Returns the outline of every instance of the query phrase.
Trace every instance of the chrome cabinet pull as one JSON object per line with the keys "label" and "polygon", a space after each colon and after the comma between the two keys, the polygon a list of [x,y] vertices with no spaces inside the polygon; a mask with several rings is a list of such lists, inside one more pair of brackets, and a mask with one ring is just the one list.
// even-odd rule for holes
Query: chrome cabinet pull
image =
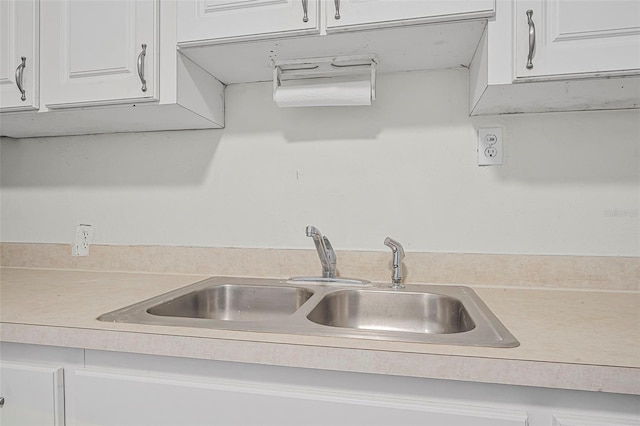
{"label": "chrome cabinet pull", "polygon": [[146,44],[142,44],[142,50],[140,54],[138,55],[137,64],[137,69],[140,80],[142,84],[141,91],[146,92],[147,91],[146,80],[144,76],[144,63],[146,55],[146,50],[147,46]]}
{"label": "chrome cabinet pull", "polygon": [[0,397],[0,408],[2,408],[3,407],[5,402],[5,398],[4,397]]}
{"label": "chrome cabinet pull", "polygon": [[23,73],[24,69],[26,66],[26,57],[21,57],[21,62],[19,66],[17,68],[15,74],[15,81],[19,91],[20,91],[21,95],[21,100],[25,102],[26,98],[25,90],[23,87]]}
{"label": "chrome cabinet pull", "polygon": [[302,5],[304,14],[303,17],[303,22],[308,22],[308,0],[302,0]]}
{"label": "chrome cabinet pull", "polygon": [[530,9],[526,11],[529,29],[529,48],[527,61],[526,68],[531,69],[533,68],[533,64],[532,60],[534,55],[536,42],[535,25],[532,18],[533,10]]}
{"label": "chrome cabinet pull", "polygon": [[341,18],[340,13],[340,0],[334,0],[335,7],[336,11],[334,18],[337,20],[339,20]]}

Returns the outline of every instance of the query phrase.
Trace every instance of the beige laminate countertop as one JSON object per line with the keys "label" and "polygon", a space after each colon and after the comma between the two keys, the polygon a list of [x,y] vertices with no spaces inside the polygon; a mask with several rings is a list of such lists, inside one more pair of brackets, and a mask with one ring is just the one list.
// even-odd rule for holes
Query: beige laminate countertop
{"label": "beige laminate countertop", "polygon": [[635,394],[640,394],[640,291],[619,292],[535,289],[499,287],[472,287],[521,344],[515,348],[489,348],[424,344],[313,336],[100,322],[96,319],[99,315],[201,280],[206,276],[4,268],[0,272],[0,341],[230,361],[310,368],[445,379]]}

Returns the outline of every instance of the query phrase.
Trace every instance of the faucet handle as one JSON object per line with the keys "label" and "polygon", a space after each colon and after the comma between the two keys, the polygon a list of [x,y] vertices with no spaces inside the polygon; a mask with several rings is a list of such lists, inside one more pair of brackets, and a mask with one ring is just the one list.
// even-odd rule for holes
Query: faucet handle
{"label": "faucet handle", "polygon": [[316,227],[310,225],[307,226],[305,231],[307,236],[312,238],[320,259],[322,265],[323,275],[324,278],[335,278],[336,274],[336,255],[328,238],[324,237]]}
{"label": "faucet handle", "polygon": [[400,289],[405,287],[402,284],[402,260],[405,256],[404,250],[401,244],[396,240],[387,236],[384,241],[385,245],[391,248],[393,255],[393,264],[392,283],[390,287],[394,289]]}
{"label": "faucet handle", "polygon": [[321,238],[323,239],[329,263],[335,267],[336,263],[336,255],[334,250],[329,240],[325,235]]}

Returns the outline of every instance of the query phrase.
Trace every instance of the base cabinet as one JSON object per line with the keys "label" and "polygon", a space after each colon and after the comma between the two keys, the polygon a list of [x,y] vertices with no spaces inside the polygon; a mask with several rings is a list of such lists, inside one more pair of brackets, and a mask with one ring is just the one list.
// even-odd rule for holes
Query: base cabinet
{"label": "base cabinet", "polygon": [[638,419],[626,418],[601,417],[567,414],[562,413],[558,414],[553,414],[552,426],[636,426],[640,423]]}
{"label": "base cabinet", "polygon": [[335,390],[310,386],[292,385],[284,386],[271,383],[240,380],[202,379],[181,375],[145,374],[141,372],[133,372],[84,369],[76,371],[68,421],[68,425],[99,424],[137,425],[141,424],[170,425],[184,424],[195,425],[219,424],[224,425],[393,425],[422,425],[426,424],[460,426],[527,426],[527,414],[523,412],[501,408],[479,407],[419,398],[402,398],[389,394]]}
{"label": "base cabinet", "polygon": [[0,424],[5,425],[256,425],[366,425],[503,426],[640,426],[640,395],[628,395],[393,376],[207,360],[31,345],[1,342],[0,347],[1,375],[0,388],[6,404],[0,410]]}
{"label": "base cabinet", "polygon": [[3,361],[0,370],[0,425],[36,425],[40,426],[51,425],[64,425],[64,390],[63,369],[61,368]]}

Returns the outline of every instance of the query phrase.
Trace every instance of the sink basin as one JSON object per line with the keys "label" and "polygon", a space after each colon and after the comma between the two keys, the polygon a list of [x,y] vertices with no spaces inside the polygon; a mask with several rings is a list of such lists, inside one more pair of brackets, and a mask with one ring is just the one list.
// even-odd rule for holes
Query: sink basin
{"label": "sink basin", "polygon": [[214,277],[101,315],[98,319],[104,321],[164,326],[283,334],[394,341],[398,342],[495,347],[514,347],[520,345],[517,341],[472,289],[463,286],[407,284],[403,290],[393,290],[386,284],[373,284],[361,280],[321,279],[284,280],[234,277]]}
{"label": "sink basin", "polygon": [[305,288],[240,285],[229,284],[206,287],[175,298],[151,307],[146,311],[153,315],[173,317],[203,318],[230,321],[251,321],[268,320],[291,315],[312,296],[313,292]]}
{"label": "sink basin", "polygon": [[345,290],[332,293],[323,298],[309,314],[307,318],[316,323],[328,326],[369,330],[410,332],[415,333],[446,334],[467,332],[475,328],[475,323],[461,301],[453,297],[431,293],[397,292],[362,290]]}
{"label": "sink basin", "polygon": [[97,319],[101,321],[173,326],[194,327],[231,330],[272,331],[282,328],[281,323],[287,323],[289,318],[317,293],[313,286],[293,286],[282,280],[228,277],[213,277],[102,315]]}

